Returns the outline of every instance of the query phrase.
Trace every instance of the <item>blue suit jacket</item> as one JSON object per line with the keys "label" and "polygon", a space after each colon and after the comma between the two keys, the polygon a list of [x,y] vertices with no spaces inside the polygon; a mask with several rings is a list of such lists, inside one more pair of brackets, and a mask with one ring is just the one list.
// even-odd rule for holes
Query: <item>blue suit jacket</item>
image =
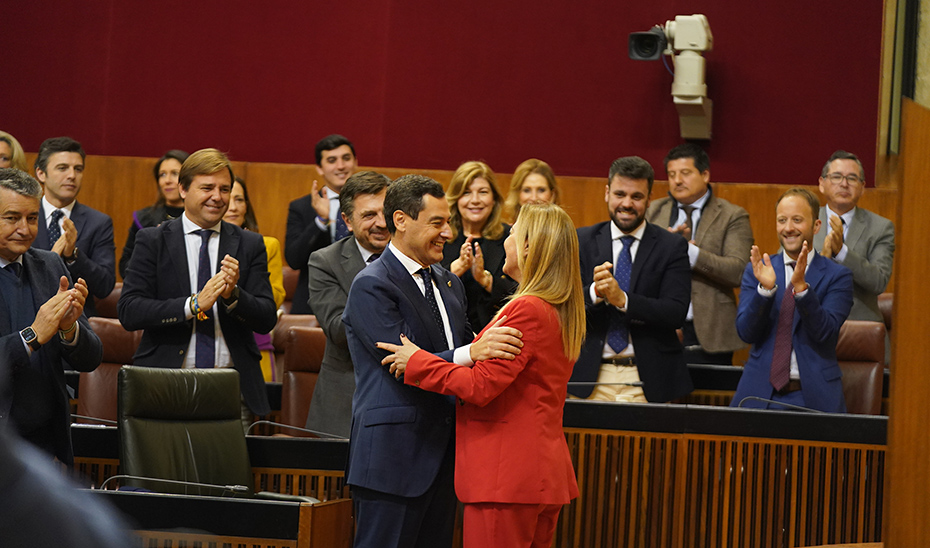
{"label": "blue suit jacket", "polygon": [[[182,221],[178,218],[138,232],[135,246],[118,304],[119,320],[127,330],[145,329],[134,359],[134,365],[177,368],[182,367],[193,331],[193,320],[186,319],[184,307],[187,298],[192,296]],[[218,319],[235,368],[240,374],[240,387],[244,401],[253,413],[260,416],[271,412],[260,366],[260,354],[254,339],[254,332],[268,333],[277,322],[276,308],[269,279],[265,246],[261,236],[222,221],[218,255],[220,259],[227,254],[238,260],[240,272],[238,284],[240,291],[238,303],[231,311],[220,302],[218,306]]]}
{"label": "blue suit jacket", "polygon": [[[587,334],[580,356],[575,365],[571,382],[595,382],[598,376],[607,332],[612,315],[619,315],[628,325],[645,396],[649,402],[665,402],[689,394],[693,387],[685,362],[682,345],[676,332],[685,321],[691,294],[691,273],[685,239],[658,226],[647,224],[632,267],[627,313],[622,313],[605,301],[595,304],[590,301],[590,287],[595,266],[608,262],[615,264],[617,258],[612,256],[610,221],[578,229],[582,283],[586,302]],[[593,386],[569,386],[569,392],[580,397],[587,397],[593,391]]]}
{"label": "blue suit jacket", "polygon": [[[78,235],[76,243],[78,250],[78,258],[68,268],[72,279],[84,278],[90,294],[85,303],[85,315],[89,317],[96,315],[94,297],[101,299],[107,297],[114,288],[116,279],[115,268],[115,249],[112,220],[109,216],[79,202],[75,202],[70,218],[75,225]],[[33,247],[49,251],[53,242],[49,242],[47,226],[45,222],[46,214],[40,201],[38,231]]]}
{"label": "blue suit jacket", "polygon": [[[845,412],[846,408],[841,381],[842,374],[838,366],[835,352],[839,331],[850,311],[853,299],[852,275],[849,269],[818,255],[808,266],[804,277],[810,287],[804,297],[796,300],[792,342],[797,358],[805,406],[828,412]],[[776,275],[777,291],[773,297],[766,298],[758,294],[758,282],[749,263],[744,271],[737,318],[737,329],[741,338],[752,345],[749,359],[745,366],[732,405],[736,407],[745,396],[757,396],[771,400],[774,390],[770,382],[771,363],[774,349],[777,322],[786,285],[783,253],[770,257]],[[767,407],[765,402],[747,401],[743,407]]]}
{"label": "blue suit jacket", "polygon": [[[435,479],[448,448],[454,425],[454,403],[451,398],[410,386],[395,378],[380,362],[388,353],[375,347],[376,342],[398,343],[402,333],[423,349],[451,362],[453,352],[442,347],[441,334],[419,286],[388,247],[379,258],[357,275],[350,289],[344,314],[348,345],[355,368],[356,389],[353,399],[353,417],[346,477],[349,484],[405,497],[414,497],[424,494]],[[454,348],[470,342],[474,335],[467,323],[463,284],[457,277],[437,265],[432,265],[432,271],[452,328]]]}
{"label": "blue suit jacket", "polygon": [[[68,368],[83,371],[93,371],[102,360],[102,343],[90,326],[86,318],[82,316],[79,320],[81,328],[76,346],[67,346],[62,344],[57,334],[37,351],[42,354],[41,367],[47,368],[42,374],[45,384],[40,389],[53,393],[57,408],[53,411],[61,418],[52,425],[55,448],[44,448],[52,451],[59,460],[68,464],[73,462],[70,432],[70,414],[69,395],[66,388],[64,375],[65,361]],[[8,305],[0,294],[0,374],[6,379],[12,379],[7,390],[0,390],[0,423],[5,422],[9,416],[21,378],[16,371],[33,366],[19,333],[24,326],[11,326],[7,312]],[[29,278],[35,312],[49,299],[58,292],[60,276],[68,276],[68,272],[59,255],[44,250],[30,249],[23,256],[24,272]]]}

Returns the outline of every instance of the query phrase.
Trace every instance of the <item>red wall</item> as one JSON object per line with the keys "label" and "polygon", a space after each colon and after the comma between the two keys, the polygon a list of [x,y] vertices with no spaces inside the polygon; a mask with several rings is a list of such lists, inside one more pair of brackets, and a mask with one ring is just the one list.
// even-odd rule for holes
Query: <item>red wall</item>
{"label": "red wall", "polygon": [[68,134],[82,141],[89,154],[155,156],[170,148],[198,149],[210,145],[229,151],[235,160],[310,163],[314,141],[331,132],[344,133],[355,142],[362,165],[454,169],[462,161],[481,158],[503,173],[532,155],[546,160],[562,175],[601,176],[615,157],[638,153],[660,168],[664,152],[681,141],[670,89],[672,77],[659,62],[631,62],[627,57],[627,35],[680,14],[706,13],[717,49],[706,54],[709,92],[715,103],[714,137],[708,146],[714,181],[814,184],[824,159],[838,147],[861,155],[869,174],[874,168],[883,3],[874,0],[656,1],[593,0],[589,2],[370,0],[340,2],[118,1],[71,2],[32,0],[4,3],[2,20],[5,84],[0,92],[0,128],[16,135],[28,151],[35,151],[45,137]]}

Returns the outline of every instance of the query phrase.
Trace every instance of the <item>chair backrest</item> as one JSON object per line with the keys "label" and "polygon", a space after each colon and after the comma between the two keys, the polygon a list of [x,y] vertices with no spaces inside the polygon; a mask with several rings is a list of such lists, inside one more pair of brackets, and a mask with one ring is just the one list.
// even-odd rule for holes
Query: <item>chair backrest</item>
{"label": "chair backrest", "polygon": [[[125,366],[119,372],[120,473],[156,478],[221,485],[243,485],[252,493],[252,474],[240,414],[239,374],[233,369],[177,369]],[[219,495],[219,490],[132,480],[124,483],[161,492],[192,494]]]}
{"label": "chair backrest", "polygon": [[890,333],[892,328],[892,316],[894,293],[886,292],[878,295],[878,306],[883,318],[884,323],[888,332]]}
{"label": "chair backrest", "polygon": [[[281,414],[280,422],[293,426],[304,427],[306,423],[311,399],[318,378],[325,349],[326,338],[322,329],[318,327],[291,326],[287,329],[284,354]],[[296,436],[303,435],[299,432],[284,430],[285,434]]]}
{"label": "chair backrest", "polygon": [[283,379],[283,366],[285,349],[287,341],[287,333],[289,328],[293,326],[312,327],[318,327],[319,325],[315,315],[295,314],[281,314],[278,319],[272,334],[272,342],[273,348],[276,379]]}
{"label": "chair backrest", "polygon": [[285,290],[285,298],[280,308],[284,314],[289,314],[292,306],[293,297],[298,281],[300,272],[286,265],[282,267],[283,283]]}
{"label": "chair backrest", "polygon": [[843,374],[842,382],[848,413],[879,415],[881,411],[882,388],[884,365],[885,325],[880,322],[850,320],[845,322],[841,328],[836,350],[838,362]]}
{"label": "chair backrest", "polygon": [[121,294],[122,286],[122,282],[117,282],[109,295],[101,299],[95,298],[95,308],[97,316],[107,318],[118,318],[117,309],[117,303]]}
{"label": "chair backrest", "polygon": [[[113,421],[117,421],[117,374],[122,365],[131,364],[142,335],[142,330],[127,332],[116,318],[93,317],[89,319],[91,327],[101,340],[103,351],[102,363],[92,372],[80,372],[79,388],[76,414]],[[78,418],[78,422],[96,424],[100,423]]]}

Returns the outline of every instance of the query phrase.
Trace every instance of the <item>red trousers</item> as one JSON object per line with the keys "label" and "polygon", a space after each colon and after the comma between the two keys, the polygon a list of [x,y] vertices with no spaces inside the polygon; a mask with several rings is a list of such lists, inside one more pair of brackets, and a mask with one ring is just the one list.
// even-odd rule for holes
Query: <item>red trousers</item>
{"label": "red trousers", "polygon": [[551,546],[561,505],[498,503],[464,503],[463,548],[547,548]]}

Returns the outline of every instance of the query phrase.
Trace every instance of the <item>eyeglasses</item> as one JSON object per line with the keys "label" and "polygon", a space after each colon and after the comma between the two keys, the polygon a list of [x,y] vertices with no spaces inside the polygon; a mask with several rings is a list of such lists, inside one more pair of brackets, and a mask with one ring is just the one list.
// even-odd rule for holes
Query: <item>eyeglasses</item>
{"label": "eyeglasses", "polygon": [[826,178],[832,183],[837,185],[841,183],[844,179],[851,185],[856,185],[865,181],[855,174],[845,175],[838,173],[830,173]]}

